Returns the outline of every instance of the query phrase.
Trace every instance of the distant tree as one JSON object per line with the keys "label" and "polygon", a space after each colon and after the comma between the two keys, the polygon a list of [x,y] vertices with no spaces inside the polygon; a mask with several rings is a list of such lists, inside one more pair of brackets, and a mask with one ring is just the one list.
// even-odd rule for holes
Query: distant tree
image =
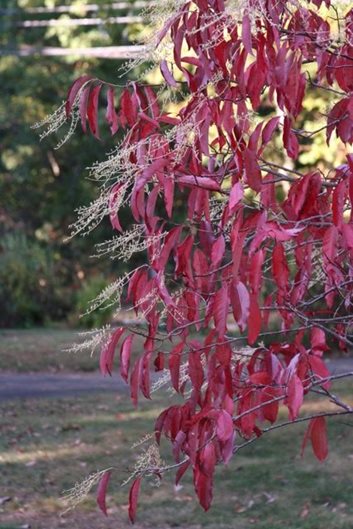
{"label": "distant tree", "polygon": [[[88,202],[94,198],[95,188],[94,183],[80,176],[93,159],[103,160],[104,151],[114,147],[117,138],[110,138],[108,133],[102,138],[104,147],[93,138],[79,134],[57,151],[58,138],[54,135],[45,142],[38,143],[38,134],[30,128],[34,122],[45,118],[66,95],[67,88],[74,79],[86,72],[92,71],[107,79],[115,77],[111,61],[80,57],[59,58],[36,55],[27,57],[17,56],[16,51],[31,46],[40,50],[46,47],[88,47],[129,44],[132,36],[142,24],[128,26],[112,24],[84,26],[29,27],[31,21],[60,23],[67,20],[69,14],[55,11],[55,6],[65,2],[51,2],[52,13],[48,4],[34,0],[22,2],[3,0],[1,4],[0,64],[2,91],[0,102],[0,135],[1,139],[0,170],[0,193],[2,198],[0,208],[0,258],[2,265],[0,300],[3,309],[0,319],[0,327],[43,323],[47,318],[62,319],[73,309],[77,293],[85,280],[90,284],[104,269],[109,283],[111,270],[122,270],[114,263],[85,258],[91,247],[92,240],[76,238],[70,245],[64,242],[68,232],[68,227],[75,219],[74,209],[82,202]],[[50,266],[27,266],[25,282],[21,273],[24,238],[26,242],[26,254],[38,260],[38,248],[47,255]],[[105,21],[110,14],[123,16],[129,9],[111,13],[107,8],[107,2],[98,0],[95,4],[99,11],[85,13],[87,17],[100,17]],[[71,20],[79,22],[91,0],[80,0],[80,2],[70,2]],[[94,243],[108,236],[109,225],[107,221],[94,236]],[[122,65],[124,61],[114,61],[114,69]]]}
{"label": "distant tree", "polygon": [[[96,252],[127,260],[136,252],[143,252],[144,262],[101,293],[91,308],[126,301],[145,324],[144,328],[123,327],[101,333],[103,346],[99,363],[103,374],[113,374],[115,350],[120,347],[120,375],[130,384],[132,401],[137,405],[139,394],[151,399],[150,368],[162,374],[152,387],[171,386],[184,400],[165,409],[155,422],[156,443],[147,458],[131,474],[129,518],[134,521],[141,482],[147,475],[162,479],[165,472],[176,471],[176,484],[187,471],[192,472],[196,494],[205,511],[211,506],[214,474],[217,464],[228,463],[240,450],[275,429],[304,421],[308,423],[302,450],[310,439],[315,456],[322,461],[328,454],[326,417],[350,414],[353,409],[331,390],[332,381],[352,374],[331,375],[323,357],[331,349],[352,347],[353,231],[353,155],[346,149],[353,141],[353,9],[345,13],[339,2],[258,0],[238,2],[219,0],[178,1],[168,10],[159,2],[156,13],[163,25],[146,46],[147,58],[158,62],[164,81],[159,87],[144,81],[128,83],[117,102],[114,85],[84,75],[70,87],[66,104],[49,123],[50,127],[68,120],[99,137],[98,114],[101,99],[106,98],[106,118],[113,134],[122,129],[126,137],[107,160],[92,167],[91,176],[98,181],[102,193],[92,205],[82,208],[74,232],[90,231],[107,215],[115,232],[111,241],[100,243]],[[311,151],[322,134],[326,134],[328,160],[306,172],[301,155]],[[318,109],[319,121],[310,129],[305,129],[305,104],[321,93],[331,107]],[[336,410],[301,416],[303,402],[314,393],[336,406]],[[106,513],[105,495],[112,468],[97,475],[99,507]],[[171,443],[174,464],[160,465],[157,447],[163,436]],[[145,336],[144,350],[130,367],[130,358],[135,332]],[[131,224],[121,221],[119,211],[130,210]],[[288,409],[288,421],[278,417],[280,403]],[[187,208],[179,211],[176,201],[181,199]],[[337,163],[330,164],[333,147]],[[171,113],[170,100],[178,110]]]}

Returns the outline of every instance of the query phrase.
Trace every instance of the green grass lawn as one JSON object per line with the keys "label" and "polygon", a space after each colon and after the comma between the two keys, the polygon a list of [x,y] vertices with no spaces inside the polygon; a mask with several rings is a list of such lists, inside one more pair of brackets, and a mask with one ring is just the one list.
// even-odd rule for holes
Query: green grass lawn
{"label": "green grass lawn", "polygon": [[[0,371],[12,371],[24,373],[35,372],[91,372],[99,369],[99,351],[95,351],[92,355],[89,351],[72,352],[67,350],[84,339],[79,335],[80,330],[43,328],[39,329],[22,330],[18,329],[8,330],[0,329]],[[143,338],[137,337],[134,341],[134,348],[135,352],[140,349]]]}
{"label": "green grass lawn", "polygon": [[92,356],[88,353],[80,353],[78,354],[65,351],[66,348],[79,341],[78,331],[73,330],[51,329],[42,329],[20,330],[19,329],[9,330],[0,330],[0,370],[23,372],[52,371],[92,371],[97,369],[97,355]]}
{"label": "green grass lawn", "polygon": [[[105,529],[129,527],[127,514],[128,490],[119,485],[129,474],[136,458],[146,445],[131,449],[133,443],[151,431],[153,419],[165,404],[165,395],[134,410],[124,396],[96,395],[77,399],[48,399],[4,402],[0,404],[0,476],[0,497],[12,498],[0,505],[0,529],[15,529],[30,523],[32,529]],[[329,421],[330,454],[324,465],[314,460],[309,446],[303,459],[299,454],[305,425],[298,425],[272,433],[242,451],[228,466],[217,468],[213,507],[206,515],[197,504],[189,476],[183,483],[183,487],[178,491],[174,490],[172,475],[166,477],[159,488],[143,481],[138,513],[137,527],[168,529],[172,528],[245,529],[252,527],[259,529],[351,529],[353,525],[353,421],[349,417]],[[112,477],[107,500],[110,516],[106,519],[96,508],[94,490],[75,511],[60,515],[64,509],[60,493],[94,472],[112,465],[118,469]],[[162,447],[162,458],[169,460],[169,444]],[[346,395],[352,396],[351,386],[346,382],[344,390]]]}

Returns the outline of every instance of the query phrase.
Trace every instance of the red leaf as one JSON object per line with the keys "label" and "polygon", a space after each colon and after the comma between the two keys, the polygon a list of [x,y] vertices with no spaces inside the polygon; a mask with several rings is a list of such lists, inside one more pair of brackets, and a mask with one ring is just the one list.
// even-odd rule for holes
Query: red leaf
{"label": "red leaf", "polygon": [[[153,119],[154,120],[155,120],[159,117],[160,111],[158,103],[157,97],[152,87],[148,86],[144,86],[144,91],[147,99],[148,105],[147,109],[146,110],[148,109]],[[157,126],[159,126],[158,122],[157,121]]]}
{"label": "red leaf", "polygon": [[[308,356],[310,367],[315,377],[323,379],[327,379],[330,375],[330,372],[322,358],[318,356],[314,355],[310,355]],[[331,383],[328,379],[327,381],[322,384],[322,385],[325,389],[329,389],[331,385]]]}
{"label": "red leaf", "polygon": [[69,117],[72,107],[73,104],[79,91],[86,82],[92,79],[92,77],[88,75],[83,75],[74,81],[74,82],[70,87],[67,94],[67,98],[65,106],[66,112],[67,117]]}
{"label": "red leaf", "polygon": [[229,207],[230,213],[232,213],[237,204],[242,200],[244,193],[243,188],[240,182],[237,182],[232,186],[229,198]]}
{"label": "red leaf", "polygon": [[159,122],[165,123],[171,125],[176,126],[180,124],[180,119],[176,117],[169,116],[168,114],[161,114],[159,117]]}
{"label": "red leaf", "polygon": [[[328,227],[324,234],[323,241],[323,254],[327,261],[329,266],[333,264],[335,260],[338,234],[337,226],[333,226]],[[328,269],[327,271],[328,275],[329,273]]]}
{"label": "red leaf", "polygon": [[261,402],[265,404],[262,409],[263,417],[272,423],[276,421],[278,415],[279,407],[279,402],[272,400],[279,396],[279,389],[275,387],[268,386],[263,389],[261,393]]}
{"label": "red leaf", "polygon": [[175,274],[181,274],[188,279],[188,283],[193,284],[192,270],[191,265],[191,253],[194,241],[194,236],[188,235],[181,244],[177,247],[176,256],[176,261],[177,265],[175,269]]}
{"label": "red leaf", "polygon": [[122,127],[126,125],[126,123],[131,127],[136,123],[138,110],[135,106],[136,104],[132,99],[131,95],[128,89],[124,89],[122,93],[120,101],[121,110],[120,115]]}
{"label": "red leaf", "polygon": [[321,354],[328,349],[328,347],[326,343],[326,337],[325,333],[321,328],[317,327],[313,327],[311,330],[311,335],[310,339],[311,343],[312,351],[318,354]]}
{"label": "red leaf", "polygon": [[167,236],[166,236],[164,244],[162,248],[159,256],[154,265],[155,270],[158,271],[164,270],[170,256],[172,249],[175,248],[178,242],[182,229],[179,225],[170,230]]}
{"label": "red leaf", "polygon": [[115,353],[115,349],[117,345],[119,340],[125,329],[122,326],[113,333],[109,341],[102,351],[100,357],[100,369],[103,375],[109,374],[111,375],[113,367],[113,362]]}
{"label": "red leaf", "polygon": [[129,496],[129,507],[128,511],[130,522],[134,524],[136,515],[138,498],[140,490],[141,482],[142,478],[138,476],[134,481],[130,489]]}
{"label": "red leaf", "polygon": [[272,256],[272,268],[273,276],[275,280],[278,287],[282,294],[286,293],[288,289],[289,271],[284,249],[283,245],[281,243],[277,243],[274,248]]}
{"label": "red leaf", "polygon": [[252,134],[251,135],[248,142],[248,149],[253,152],[256,153],[258,148],[258,143],[262,128],[263,123],[261,121],[256,127]]}
{"label": "red leaf", "polygon": [[97,503],[102,512],[107,516],[106,499],[106,494],[108,485],[111,475],[111,471],[109,470],[105,472],[104,473],[101,478],[98,485],[97,496]]}
{"label": "red leaf", "polygon": [[143,170],[142,175],[136,182],[135,187],[136,192],[142,190],[147,182],[149,182],[154,175],[160,175],[165,167],[166,163],[166,160],[162,159],[155,160]]}
{"label": "red leaf", "polygon": [[219,336],[223,337],[226,331],[227,318],[228,312],[229,303],[228,294],[228,287],[225,282],[222,287],[218,290],[214,297],[213,314],[214,316],[215,326]]}
{"label": "red leaf", "polygon": [[154,361],[155,371],[158,372],[164,370],[165,356],[163,352],[158,352],[158,353]]}
{"label": "red leaf", "polygon": [[254,191],[259,192],[261,191],[262,185],[261,171],[257,159],[257,155],[255,150],[247,149],[244,152],[244,164],[246,179],[248,184]]}
{"label": "red leaf", "polygon": [[223,235],[220,235],[219,237],[214,243],[212,247],[211,258],[212,268],[215,269],[219,266],[222,260],[224,254],[225,248],[225,241]]}
{"label": "red leaf", "polygon": [[167,418],[170,408],[168,408],[161,412],[161,413],[157,418],[155,424],[155,435],[156,441],[159,445],[160,444],[160,440],[166,418]]}
{"label": "red leaf", "polygon": [[262,321],[261,318],[261,313],[259,308],[256,294],[250,294],[250,305],[248,323],[248,341],[249,345],[253,345],[255,342],[261,330],[261,325]]}
{"label": "red leaf", "polygon": [[261,102],[260,98],[263,86],[266,79],[266,73],[265,69],[261,67],[257,61],[254,61],[249,67],[247,71],[248,76],[248,81],[246,87],[247,92],[253,108],[255,110],[260,106]]}
{"label": "red leaf", "polygon": [[251,26],[251,22],[249,16],[250,15],[245,14],[243,15],[242,24],[242,40],[244,47],[249,54],[252,54],[252,45]]}
{"label": "red leaf", "polygon": [[176,475],[175,484],[178,485],[183,476],[189,467],[190,466],[190,462],[191,461],[187,460],[178,468]]}
{"label": "red leaf", "polygon": [[303,399],[304,393],[302,381],[300,379],[296,374],[293,374],[290,379],[288,384],[287,403],[289,411],[290,420],[294,421],[298,417],[300,409],[303,403]]}
{"label": "red leaf", "polygon": [[196,350],[191,350],[188,356],[188,373],[192,384],[196,391],[200,390],[204,379],[204,375],[203,368],[200,357],[200,353]]}
{"label": "red leaf", "polygon": [[[348,121],[348,118],[346,118],[347,107],[350,99],[346,98],[341,100],[334,105],[330,112],[328,116],[327,127],[327,135],[326,140],[328,145],[333,131],[333,130],[339,126],[337,125]],[[338,129],[337,131],[337,135],[340,136],[344,133],[341,129],[341,135]],[[345,138],[346,135],[343,135],[342,141],[346,141]]]}
{"label": "red leaf", "polygon": [[214,444],[210,442],[201,450],[200,457],[200,468],[203,473],[207,476],[212,478],[217,460],[217,457]]}
{"label": "red leaf", "polygon": [[98,119],[98,104],[99,94],[102,86],[101,82],[91,90],[88,100],[87,115],[90,129],[93,135],[97,138],[99,138]]}
{"label": "red leaf", "polygon": [[344,204],[346,199],[347,189],[347,181],[341,180],[334,190],[332,198],[332,214],[333,222],[336,226],[341,227],[343,223]]}
{"label": "red leaf", "polygon": [[200,504],[206,512],[210,508],[212,501],[212,477],[208,476],[196,468],[194,471],[194,477],[195,489],[199,499]]}
{"label": "red leaf", "polygon": [[107,91],[107,102],[106,119],[109,125],[110,125],[111,133],[113,135],[117,132],[118,128],[118,118],[117,114],[115,110],[114,95],[114,89],[110,86]]}
{"label": "red leaf", "polygon": [[289,157],[295,160],[298,156],[299,148],[299,144],[296,136],[292,130],[291,125],[292,127],[291,119],[286,116],[284,120],[283,135],[283,143]]}
{"label": "red leaf", "polygon": [[180,365],[181,359],[181,354],[183,350],[184,346],[184,342],[181,342],[173,348],[170,354],[169,359],[169,367],[172,385],[177,392],[179,392]]}
{"label": "red leaf", "polygon": [[233,281],[230,286],[230,299],[232,307],[234,318],[238,325],[241,332],[243,332],[246,324],[248,320],[250,304],[250,297],[247,289],[245,285],[241,282],[237,282]]}
{"label": "red leaf", "polygon": [[169,218],[171,219],[174,202],[174,185],[175,181],[173,176],[166,176],[164,183],[164,198],[166,210]]}
{"label": "red leaf", "polygon": [[121,232],[123,231],[121,226],[120,223],[117,211],[115,211],[115,207],[118,201],[119,197],[119,192],[123,184],[119,183],[112,187],[109,197],[109,217],[113,228]]}
{"label": "red leaf", "polygon": [[168,67],[167,61],[166,60],[162,60],[160,64],[160,69],[163,76],[165,80],[169,86],[177,87],[178,85]]}
{"label": "red leaf", "polygon": [[123,379],[127,382],[128,382],[128,375],[130,363],[131,352],[132,342],[134,335],[130,335],[125,338],[125,339],[122,344],[120,352],[120,374]]}
{"label": "red leaf", "polygon": [[348,248],[351,250],[353,249],[353,226],[350,222],[349,224],[343,223],[342,227],[342,231],[344,239]]}
{"label": "red leaf", "polygon": [[131,277],[129,281],[127,297],[127,301],[131,299],[134,306],[135,306],[137,301],[140,297],[140,294],[144,287],[148,278],[146,270],[140,268],[135,271]]}
{"label": "red leaf", "polygon": [[251,263],[249,273],[249,280],[252,291],[255,293],[259,292],[261,286],[262,278],[262,268],[264,260],[264,253],[262,249],[258,250],[251,258]]}
{"label": "red leaf", "polygon": [[150,392],[150,363],[152,351],[150,350],[146,350],[142,360],[142,371],[141,382],[140,387],[143,394],[146,399],[151,399]]}
{"label": "red leaf", "polygon": [[138,358],[140,359],[137,359],[134,365],[130,378],[130,392],[131,398],[135,406],[137,406],[138,400],[138,391],[140,383],[142,372],[142,358]]}
{"label": "red leaf", "polygon": [[231,234],[232,261],[233,279],[238,277],[239,268],[241,261],[243,253],[243,242],[245,238],[245,233],[239,233],[239,229],[240,227],[238,222],[234,222]]}
{"label": "red leaf", "polygon": [[257,371],[253,373],[252,373],[249,378],[252,384],[259,385],[267,385],[271,383],[271,378],[269,374],[265,371]]}
{"label": "red leaf", "polygon": [[182,184],[188,186],[194,187],[198,187],[209,190],[214,191],[219,191],[220,188],[218,183],[214,180],[208,177],[199,177],[191,175],[186,175],[178,178],[177,180],[178,184]]}
{"label": "red leaf", "polygon": [[228,343],[222,343],[221,345],[217,345],[217,349],[216,350],[217,354],[217,358],[222,366],[227,367],[229,367],[231,358],[232,351]]}
{"label": "red leaf", "polygon": [[263,130],[262,135],[262,142],[263,146],[265,145],[271,140],[272,136],[278,125],[281,118],[277,116],[270,119],[267,123]]}
{"label": "red leaf", "polygon": [[207,259],[205,255],[201,250],[197,248],[194,253],[193,258],[193,265],[195,273],[195,277],[197,288],[203,295],[209,291],[209,278],[207,275],[209,270],[208,265]]}
{"label": "red leaf", "polygon": [[311,419],[308,427],[305,433],[303,440],[301,454],[303,455],[308,439],[311,439],[312,448],[315,455],[319,461],[323,461],[327,458],[328,452],[327,430],[326,421],[325,417],[322,416]]}
{"label": "red leaf", "polygon": [[87,86],[87,87],[83,89],[80,95],[79,108],[80,117],[82,129],[85,134],[87,131],[86,123],[87,117],[87,110],[88,100],[90,92],[91,86]]}
{"label": "red leaf", "polygon": [[232,436],[229,438],[227,442],[223,443],[221,443],[221,453],[224,464],[228,464],[232,457],[234,452],[234,447],[235,435],[235,431],[234,431]]}
{"label": "red leaf", "polygon": [[234,428],[233,427],[233,421],[231,416],[226,410],[221,410],[218,415],[217,420],[216,430],[217,436],[219,440],[225,442],[229,440],[233,435]]}
{"label": "red leaf", "polygon": [[324,461],[328,454],[327,430],[326,425],[326,421],[325,417],[317,417],[311,420],[311,440],[313,451],[315,455],[319,461]]}

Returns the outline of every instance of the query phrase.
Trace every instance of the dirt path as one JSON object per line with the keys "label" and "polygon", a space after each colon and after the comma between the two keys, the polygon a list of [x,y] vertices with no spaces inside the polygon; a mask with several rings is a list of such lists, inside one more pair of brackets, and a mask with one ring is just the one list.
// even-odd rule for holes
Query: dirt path
{"label": "dirt path", "polygon": [[[62,397],[79,395],[84,392],[128,392],[128,387],[117,374],[112,377],[104,377],[99,373],[81,374],[83,373],[69,374],[65,373],[59,374],[36,373],[30,374],[0,373],[0,400],[20,398]],[[347,358],[343,359],[328,360],[327,364],[332,374],[348,372],[353,372],[353,358]]]}

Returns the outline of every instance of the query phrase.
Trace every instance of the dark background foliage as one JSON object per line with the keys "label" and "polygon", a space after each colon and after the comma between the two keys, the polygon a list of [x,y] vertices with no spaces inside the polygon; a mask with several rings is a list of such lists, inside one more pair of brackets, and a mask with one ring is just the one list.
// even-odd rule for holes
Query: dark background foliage
{"label": "dark background foliage", "polygon": [[[84,59],[77,57],[47,57],[40,54],[28,57],[18,56],[18,51],[26,46],[45,47],[84,47],[126,45],[140,29],[139,24],[66,27],[18,27],[19,23],[26,21],[65,18],[68,14],[36,13],[27,12],[31,8],[47,4],[33,0],[27,0],[21,3],[5,0],[1,2],[0,33],[0,70],[2,96],[0,100],[0,192],[1,196],[0,217],[0,300],[1,306],[0,327],[27,326],[65,320],[75,324],[84,303],[90,295],[95,296],[117,271],[116,263],[91,258],[95,242],[105,240],[110,234],[107,225],[102,225],[88,238],[77,237],[68,242],[69,226],[76,218],[75,209],[90,202],[96,194],[95,184],[88,179],[87,167],[104,158],[120,138],[118,134],[112,140],[102,127],[102,140],[98,141],[79,132],[59,150],[55,149],[58,139],[51,136],[40,143],[38,132],[30,127],[55,110],[66,96],[67,90],[73,80],[85,72],[112,82],[126,83],[126,77],[118,80],[118,70],[122,61],[92,58]],[[105,18],[112,14],[105,7],[94,13],[81,13],[88,1],[58,2],[54,4],[77,6],[81,15]],[[86,321],[87,326],[102,322],[103,315],[99,314],[96,321],[92,317]],[[126,9],[115,14],[120,16],[132,12]],[[106,6],[107,2],[97,0],[96,4]]]}

